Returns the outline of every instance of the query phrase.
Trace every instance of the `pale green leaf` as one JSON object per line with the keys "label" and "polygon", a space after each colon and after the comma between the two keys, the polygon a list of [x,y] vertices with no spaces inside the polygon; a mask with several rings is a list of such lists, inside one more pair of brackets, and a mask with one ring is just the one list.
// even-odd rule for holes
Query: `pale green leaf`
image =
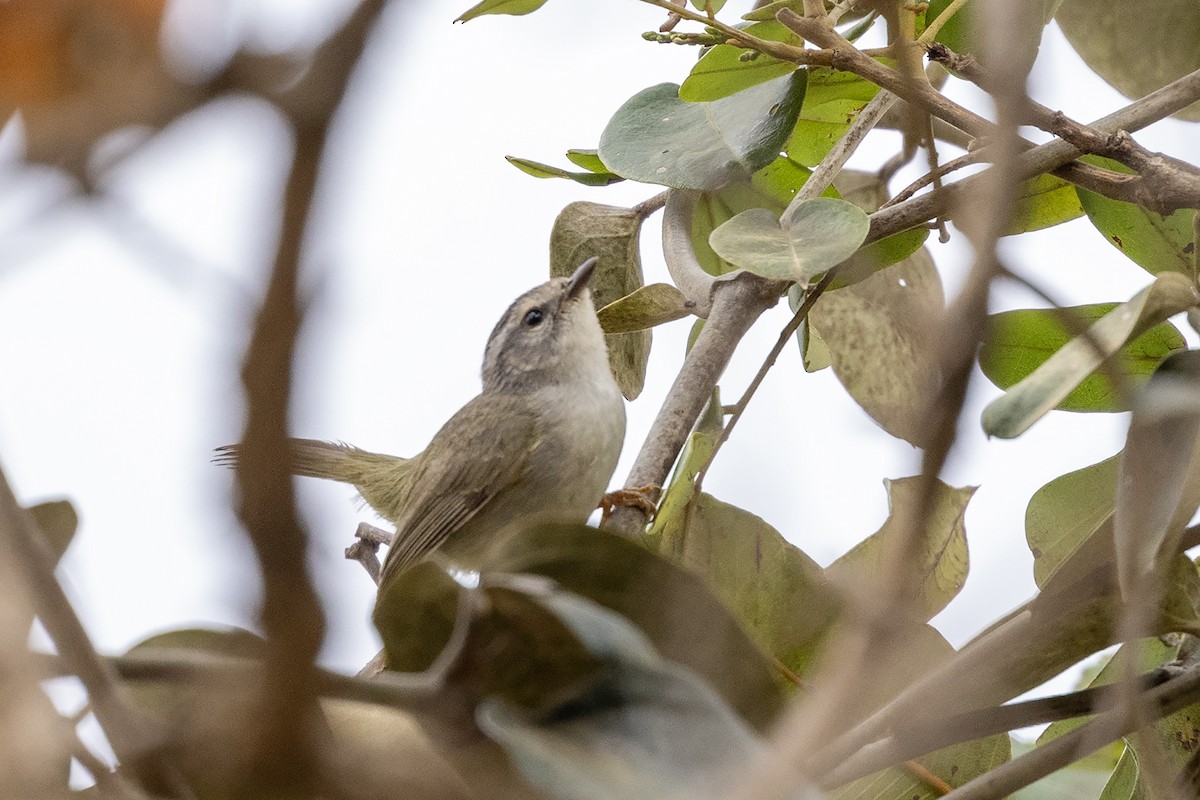
{"label": "pale green leaf", "polygon": [[777,157],[796,120],[804,96],[805,72],[799,72],[755,86],[728,97],[708,103],[689,103],[679,98],[679,86],[667,82],[641,91],[625,103],[614,115],[601,135],[599,155],[610,170],[629,179],[678,188],[706,190],[716,189],[739,179],[745,179]]}
{"label": "pale green leaf", "polygon": [[[1074,337],[1065,320],[1074,319],[1077,327],[1088,327],[1112,311],[1118,304],[1108,303],[1057,309],[1026,309],[1003,312],[990,316],[979,358],[980,367],[986,376],[1001,389],[1007,389],[1025,378]],[[1088,412],[1127,411],[1130,397],[1113,382],[1111,374],[1114,370],[1124,377],[1124,386],[1131,388],[1144,384],[1166,356],[1186,347],[1186,340],[1170,322],[1163,322],[1125,344],[1117,355],[1080,382],[1056,407],[1061,410]]]}
{"label": "pale green leaf", "polygon": [[715,252],[729,262],[763,277],[807,284],[812,278],[853,255],[865,238],[869,225],[869,217],[852,203],[828,198],[817,198],[800,204],[790,216],[781,222],[769,209],[750,209],[730,219],[712,232],[708,241]]}
{"label": "pale green leaf", "polygon": [[1027,506],[1025,522],[1027,543],[1034,557],[1034,577],[1038,587],[1043,587],[1069,560],[1076,559],[1079,550],[1095,538],[1099,557],[1090,560],[1085,570],[1112,558],[1112,517],[1114,505],[1119,455],[1057,477],[1037,490]]}
{"label": "pale green leaf", "polygon": [[567,159],[577,166],[590,172],[599,173],[609,173],[609,171],[600,158],[596,149],[571,149],[566,152]]}
{"label": "pale green leaf", "polygon": [[1197,304],[1197,295],[1189,280],[1180,274],[1167,272],[1158,276],[1155,282],[1127,302],[1118,306],[1090,327],[1087,334],[1075,337],[1029,375],[987,406],[983,413],[983,427],[988,434],[1005,438],[1014,438],[1060,403],[1105,360],[1120,350],[1127,342],[1173,315]]}
{"label": "pale green leaf", "polygon": [[512,156],[504,156],[508,162],[525,173],[538,178],[556,178],[567,179],[587,186],[604,186],[625,180],[618,175],[608,172],[573,172],[539,162]]}
{"label": "pale green leaf", "polygon": [[[714,252],[709,245],[709,238],[713,230],[739,213],[754,208],[766,208],[781,215],[791,199],[811,174],[809,170],[783,155],[755,173],[749,181],[738,181],[717,190],[700,193],[692,216],[691,243],[698,261],[706,272],[713,275],[720,275],[738,269]],[[836,192],[831,186],[823,196],[837,197]]]}
{"label": "pale green leaf", "polygon": [[681,292],[671,284],[653,284],[641,287],[632,293],[601,308],[597,314],[602,328],[609,334],[622,333],[646,329],[691,315],[687,300]]}

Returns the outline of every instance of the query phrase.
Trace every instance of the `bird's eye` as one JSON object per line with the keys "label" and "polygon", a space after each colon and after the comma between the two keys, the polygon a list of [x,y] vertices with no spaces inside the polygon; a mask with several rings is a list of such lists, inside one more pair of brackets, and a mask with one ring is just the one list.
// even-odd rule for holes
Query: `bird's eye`
{"label": "bird's eye", "polygon": [[543,311],[537,307],[527,312],[523,320],[525,324],[530,327],[536,327],[541,323],[544,317]]}

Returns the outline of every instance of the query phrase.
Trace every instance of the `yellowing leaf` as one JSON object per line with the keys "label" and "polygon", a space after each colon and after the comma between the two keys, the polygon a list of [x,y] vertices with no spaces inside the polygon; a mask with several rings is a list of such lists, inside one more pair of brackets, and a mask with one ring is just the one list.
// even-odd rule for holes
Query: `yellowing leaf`
{"label": "yellowing leaf", "polygon": [[[920,596],[925,620],[930,619],[944,608],[961,590],[968,574],[968,555],[964,516],[967,505],[977,487],[953,488],[939,481],[931,501],[931,511],[928,516],[928,526],[921,536],[921,564],[911,567],[910,573],[922,581]],[[900,534],[897,527],[905,518],[913,518],[907,509],[922,501],[920,477],[885,480],[889,501],[889,517],[880,530],[861,542],[827,568],[828,577],[847,585],[859,585],[877,580],[881,556],[887,552],[888,542]]]}

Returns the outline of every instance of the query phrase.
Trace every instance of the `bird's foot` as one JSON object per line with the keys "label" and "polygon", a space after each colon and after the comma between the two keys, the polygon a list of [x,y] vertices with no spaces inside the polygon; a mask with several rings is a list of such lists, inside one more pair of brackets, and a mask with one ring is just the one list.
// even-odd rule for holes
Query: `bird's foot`
{"label": "bird's foot", "polygon": [[657,507],[654,499],[662,489],[656,483],[634,488],[625,488],[606,493],[601,499],[598,506],[602,511],[601,525],[607,520],[616,508],[623,507],[630,507],[640,509],[646,516],[647,520],[652,519],[656,511]]}

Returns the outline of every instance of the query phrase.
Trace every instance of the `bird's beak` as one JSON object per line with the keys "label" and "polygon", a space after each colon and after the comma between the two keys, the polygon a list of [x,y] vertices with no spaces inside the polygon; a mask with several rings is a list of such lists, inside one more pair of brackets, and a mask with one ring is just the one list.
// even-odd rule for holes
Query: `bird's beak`
{"label": "bird's beak", "polygon": [[585,261],[580,265],[569,279],[566,288],[566,296],[569,298],[574,298],[580,295],[592,276],[598,263],[598,257],[591,257]]}

